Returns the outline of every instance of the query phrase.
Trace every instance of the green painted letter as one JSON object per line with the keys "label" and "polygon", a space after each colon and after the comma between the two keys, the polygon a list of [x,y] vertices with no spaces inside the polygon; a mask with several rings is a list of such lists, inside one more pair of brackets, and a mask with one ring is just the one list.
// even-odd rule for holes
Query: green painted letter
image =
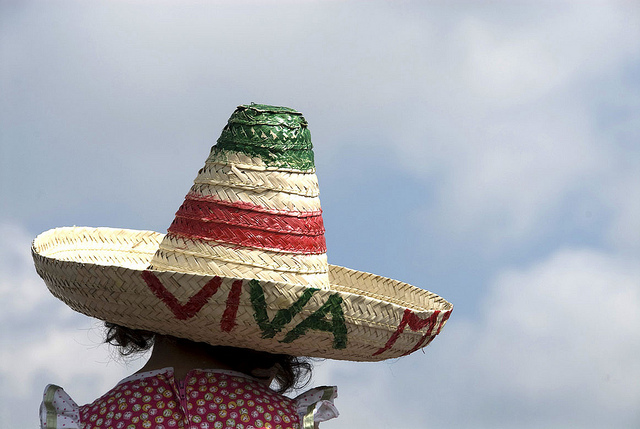
{"label": "green painted letter", "polygon": [[[347,330],[342,309],[342,299],[337,293],[330,296],[326,303],[324,304],[306,319],[301,322],[290,331],[286,335],[282,342],[288,343],[292,342],[301,336],[305,334],[307,330],[311,329],[334,333],[333,347],[336,349],[344,349],[347,345]],[[324,316],[330,312],[331,314],[331,321],[326,320]]]}
{"label": "green painted letter", "polygon": [[293,316],[300,312],[313,295],[319,289],[311,288],[307,289],[288,309],[279,309],[273,318],[270,322],[266,309],[266,305],[263,288],[258,281],[254,279],[249,282],[250,288],[250,298],[254,312],[254,317],[259,326],[262,331],[262,338],[271,338],[281,331],[284,326],[292,320]]}

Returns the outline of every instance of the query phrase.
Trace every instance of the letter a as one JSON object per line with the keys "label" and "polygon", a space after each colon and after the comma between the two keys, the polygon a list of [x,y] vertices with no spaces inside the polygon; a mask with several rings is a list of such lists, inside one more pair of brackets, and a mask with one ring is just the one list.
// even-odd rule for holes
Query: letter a
{"label": "letter a", "polygon": [[[322,306],[307,318],[294,327],[285,337],[281,342],[288,343],[292,342],[301,336],[305,334],[307,330],[312,329],[333,333],[334,337],[333,346],[336,349],[344,349],[347,345],[347,330],[342,309],[342,298],[337,294],[333,294],[329,298]],[[325,320],[325,315],[330,312],[331,314],[331,321]]]}

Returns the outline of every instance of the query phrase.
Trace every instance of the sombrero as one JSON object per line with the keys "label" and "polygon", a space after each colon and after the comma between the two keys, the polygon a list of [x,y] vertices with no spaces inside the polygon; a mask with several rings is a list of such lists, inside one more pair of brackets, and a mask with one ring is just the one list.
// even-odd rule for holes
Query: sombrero
{"label": "sombrero", "polygon": [[358,361],[378,361],[408,354],[428,345],[441,330],[452,312],[452,305],[439,296],[409,284],[363,272],[328,264],[310,133],[303,115],[290,108],[253,104],[239,106],[229,120],[166,233],[107,228],[69,227],[52,229],[37,236],[31,249],[37,270],[53,294],[75,310],[96,318],[136,329],[142,329],[215,345],[227,345],[277,353]]}

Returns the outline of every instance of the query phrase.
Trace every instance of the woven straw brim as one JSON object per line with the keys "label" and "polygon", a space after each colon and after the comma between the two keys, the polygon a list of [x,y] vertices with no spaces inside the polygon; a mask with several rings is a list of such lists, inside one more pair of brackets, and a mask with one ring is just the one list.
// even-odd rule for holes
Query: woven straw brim
{"label": "woven straw brim", "polygon": [[44,280],[52,293],[75,310],[96,318],[136,329],[142,329],[215,345],[225,345],[248,348],[276,353],[357,361],[377,361],[405,355],[425,346],[439,333],[451,313],[452,305],[433,293],[398,281],[333,265],[329,266],[330,289],[326,290],[275,282],[207,276],[182,272],[149,270],[149,264],[164,235],[155,232],[120,229],[72,227],[54,229],[43,233],[34,240],[32,250],[37,272]]}

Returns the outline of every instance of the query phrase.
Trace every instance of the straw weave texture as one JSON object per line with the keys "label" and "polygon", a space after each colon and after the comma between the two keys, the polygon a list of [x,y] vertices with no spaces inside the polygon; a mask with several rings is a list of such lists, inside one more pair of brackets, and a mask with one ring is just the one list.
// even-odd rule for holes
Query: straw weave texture
{"label": "straw weave texture", "polygon": [[[235,278],[221,278],[219,288],[200,307],[192,305],[193,300],[214,277],[182,272],[147,270],[164,236],[155,232],[118,229],[71,227],[47,231],[36,238],[32,250],[37,270],[53,294],[78,311],[88,315],[134,328],[149,330],[213,344],[222,344],[288,354],[360,361],[373,361],[397,357],[412,351],[417,345],[424,346],[441,330],[452,308],[451,304],[434,294],[404,283],[374,275],[331,265],[328,271],[330,286],[325,290],[314,290],[304,286],[268,281],[252,282]],[[344,314],[346,346],[336,349],[337,333],[314,328],[306,330],[292,341],[287,342],[295,328],[308,322],[328,302],[337,299],[341,303],[338,310]],[[257,324],[259,310],[253,300],[256,290],[263,294],[269,320],[275,323],[275,315],[279,310],[293,308],[305,293],[312,296],[271,338],[266,338],[264,328]],[[144,280],[143,272],[153,275],[175,300],[174,306],[188,315],[181,320],[174,309],[150,289],[149,283]],[[398,329],[406,319],[408,311],[417,320],[433,319],[434,325],[415,330],[407,328],[398,333]],[[239,286],[238,305],[232,323],[227,323],[230,291]],[[324,315],[325,323],[334,322],[335,312]]]}
{"label": "straw weave texture", "polygon": [[249,169],[259,169],[263,171],[268,171],[272,170],[283,171],[307,173],[315,173],[315,166],[310,166],[307,168],[301,169],[280,165],[276,166],[266,164],[259,156],[250,156],[244,153],[213,146],[211,150],[208,162],[215,163],[230,164]]}
{"label": "straw weave texture", "polygon": [[202,275],[217,275],[227,277],[237,277],[295,284],[323,288],[328,288],[328,267],[326,254],[310,255],[279,252],[226,245],[222,243],[209,243],[202,241],[189,240],[182,237],[167,234],[151,263],[152,267],[157,270],[181,271],[195,273]]}
{"label": "straw weave texture", "polygon": [[[155,270],[170,270],[226,277],[236,277],[301,285],[327,289],[329,285],[326,252],[317,178],[314,171],[290,171],[283,167],[267,169],[264,159],[250,157],[243,153],[223,150],[216,146],[195,179],[194,183],[167,234],[150,264]],[[299,113],[284,111],[275,116],[252,109],[249,113],[239,108],[227,124],[234,132],[226,128],[222,135],[242,134],[241,140],[248,138],[252,143],[277,151],[279,146],[300,145],[312,158],[311,145],[308,135],[300,141],[288,142],[281,140],[268,143],[256,138],[250,122],[256,120],[277,126],[275,139],[281,139],[291,132],[282,124],[289,120],[296,131],[307,124]],[[235,208],[230,210],[223,209],[226,204]],[[279,216],[262,216],[263,212]]]}
{"label": "straw weave texture", "polygon": [[306,212],[317,211],[321,209],[319,198],[313,198],[292,194],[283,193],[278,191],[262,190],[258,191],[220,185],[214,185],[203,183],[197,183],[192,186],[189,196],[208,198],[219,201],[225,201],[231,203],[245,203],[260,206],[267,210],[278,211],[295,211]]}
{"label": "straw weave texture", "polygon": [[273,170],[269,171],[252,169],[230,163],[219,163],[207,162],[194,181],[197,185],[216,185],[256,191],[276,191],[308,197],[316,197],[320,194],[316,174]]}

